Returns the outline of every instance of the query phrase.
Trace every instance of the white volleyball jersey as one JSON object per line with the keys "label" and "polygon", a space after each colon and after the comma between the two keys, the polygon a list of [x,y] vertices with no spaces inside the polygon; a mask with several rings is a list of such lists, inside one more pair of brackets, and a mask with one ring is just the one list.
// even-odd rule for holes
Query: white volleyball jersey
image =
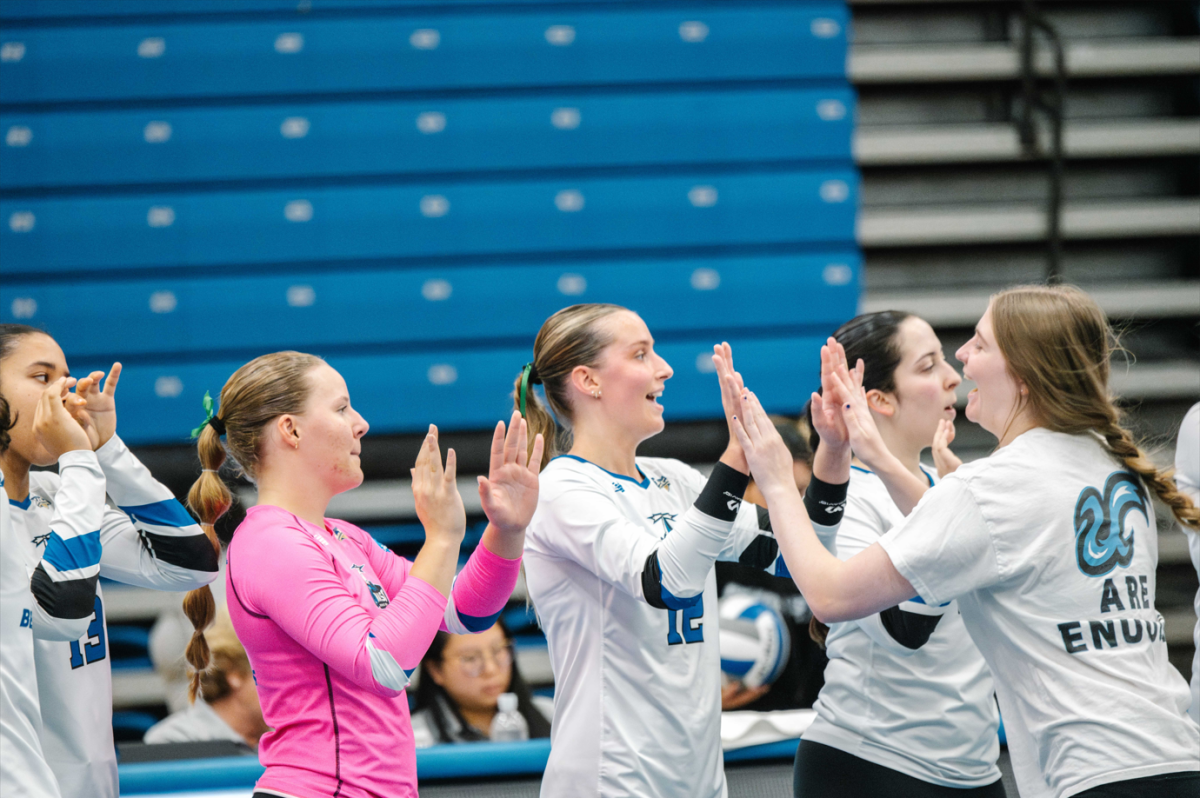
{"label": "white volleyball jersey", "polygon": [[1174,772],[1200,770],[1200,728],[1185,715],[1190,697],[1186,683],[1168,660],[1163,618],[1154,607],[1158,553],[1154,509],[1144,484],[1109,455],[1093,434],[1068,435],[1039,428],[1023,434],[990,457],[962,466],[925,495],[909,517],[879,541],[896,567],[928,604],[957,599],[967,628],[993,673],[1017,783],[1023,798],[1063,798],[1102,784]]}
{"label": "white volleyball jersey", "polygon": [[[716,583],[712,562],[717,559],[740,561],[787,576],[773,536],[761,529],[757,508],[729,497],[730,521],[720,520],[694,507],[707,482],[700,473],[675,459],[637,458],[641,481],[614,474],[582,459],[561,455],[541,472],[538,508],[526,532],[524,563],[529,593],[547,637],[556,687],[551,751],[540,793],[548,798],[655,796],[659,798],[716,798],[727,795],[720,740],[720,681]],[[662,599],[680,609],[652,607],[646,589],[661,590]],[[658,559],[660,582],[648,581],[647,563],[652,554]]]}
{"label": "white volleyball jersey", "polygon": [[[115,798],[118,790],[117,769],[112,729],[112,684],[102,589],[98,585],[86,632],[75,641],[35,641],[35,658],[43,721],[42,748],[65,798]],[[104,474],[108,496],[119,509],[105,507],[99,531],[100,576],[138,586],[175,591],[187,591],[209,583],[217,574],[217,556],[204,533],[166,487],[157,482],[117,436],[95,452]],[[16,537],[25,544],[27,558],[34,563],[50,557],[51,523],[61,487],[60,475],[49,472],[30,473],[30,496],[22,502],[10,502]]]}
{"label": "white volleyball jersey", "polygon": [[[90,451],[66,452],[58,462],[63,483],[52,522],[48,556],[42,563],[30,557],[30,549],[12,523],[12,509],[6,495],[2,495],[4,480],[0,474],[0,794],[7,798],[55,798],[61,793],[45,757],[41,741],[42,718],[34,655],[34,635],[65,640],[82,634],[89,621],[72,610],[83,593],[94,596],[100,555],[99,532],[104,504],[104,477],[95,454]],[[55,612],[77,615],[73,618],[60,618]],[[37,578],[38,598],[30,585]]]}
{"label": "white volleyball jersey", "polygon": [[[955,601],[938,608],[907,601],[890,611],[854,621],[831,624],[826,643],[828,659],[824,684],[814,708],[819,714],[803,737],[927,782],[957,788],[981,787],[999,780],[998,716],[990,672],[968,633]],[[881,480],[872,472],[855,466],[851,474],[845,512],[836,540],[836,556],[844,561],[864,550],[905,519]],[[907,640],[894,620],[903,613],[937,624],[919,640]],[[932,486],[933,473],[925,472]]]}
{"label": "white volleyball jersey", "polygon": [[[1178,438],[1175,459],[1175,480],[1179,490],[1189,496],[1195,505],[1200,506],[1200,402],[1190,408],[1183,421]],[[1189,712],[1193,719],[1200,723],[1200,588],[1194,597],[1194,609],[1198,619],[1193,631],[1194,650],[1191,679],[1191,704]],[[1181,531],[1186,535],[1191,562],[1200,577],[1200,532],[1185,530],[1181,525]]]}

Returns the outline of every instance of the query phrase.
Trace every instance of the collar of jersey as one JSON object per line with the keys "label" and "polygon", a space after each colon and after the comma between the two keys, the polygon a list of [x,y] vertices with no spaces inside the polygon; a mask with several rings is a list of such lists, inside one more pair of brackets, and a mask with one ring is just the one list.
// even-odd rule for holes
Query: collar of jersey
{"label": "collar of jersey", "polygon": [[551,459],[554,460],[565,458],[592,465],[614,478],[628,481],[642,488],[648,488],[650,482],[649,477],[644,474],[638,466],[638,472],[643,478],[639,481],[631,477],[615,473],[601,467],[583,458],[574,455],[564,454]]}
{"label": "collar of jersey", "polygon": [[24,510],[28,510],[31,505],[32,493],[24,499],[26,500],[20,501],[8,499],[9,504],[14,507]]}
{"label": "collar of jersey", "polygon": [[[935,486],[931,475],[922,467],[922,471],[925,475],[930,487]],[[875,473],[859,466],[851,465],[851,469],[859,471],[863,473],[871,474]]]}

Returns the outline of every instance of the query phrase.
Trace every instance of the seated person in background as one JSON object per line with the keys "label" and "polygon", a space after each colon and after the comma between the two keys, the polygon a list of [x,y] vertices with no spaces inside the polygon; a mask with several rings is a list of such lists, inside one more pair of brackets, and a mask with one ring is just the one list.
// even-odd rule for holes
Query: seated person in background
{"label": "seated person in background", "polygon": [[[823,674],[827,660],[823,648],[810,639],[807,629],[812,614],[792,580],[774,577],[762,571],[732,562],[719,562],[715,566],[721,600],[736,594],[769,592],[778,595],[779,601],[767,602],[781,614],[790,632],[791,649],[785,666],[773,684],[748,687],[736,678],[726,678],[722,688],[722,710],[752,710],[761,711],[812,707],[824,683]],[[807,421],[803,417],[798,420],[781,416],[771,416],[772,421],[793,456],[793,471],[798,490],[804,493],[812,474],[812,451],[809,440],[811,434]],[[767,504],[752,479],[744,494],[744,500],[765,508]]]}
{"label": "seated person in background", "polygon": [[211,665],[201,674],[199,695],[193,705],[184,711],[175,712],[149,729],[144,736],[144,742],[148,744],[229,740],[245,744],[252,750],[257,750],[260,737],[269,730],[263,718],[248,658],[234,631],[227,610],[222,610],[206,633],[211,655]]}
{"label": "seated person in background", "polygon": [[498,622],[488,630],[474,635],[462,635],[439,632],[421,662],[420,675],[415,694],[415,709],[412,715],[412,724],[416,748],[428,747],[436,744],[487,740],[497,710],[498,698],[505,691],[517,694],[518,710],[528,723],[530,739],[549,737],[553,703],[550,699],[532,695],[514,660],[512,642],[502,622]]}

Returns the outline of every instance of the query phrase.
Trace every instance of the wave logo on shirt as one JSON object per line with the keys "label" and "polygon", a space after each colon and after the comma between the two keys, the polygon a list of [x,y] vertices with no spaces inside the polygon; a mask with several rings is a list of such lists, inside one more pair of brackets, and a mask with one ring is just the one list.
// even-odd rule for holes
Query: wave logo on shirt
{"label": "wave logo on shirt", "polygon": [[1074,513],[1077,563],[1082,573],[1090,577],[1099,577],[1109,573],[1118,566],[1128,568],[1134,556],[1134,530],[1126,525],[1129,512],[1140,512],[1149,524],[1149,512],[1146,492],[1139,479],[1124,471],[1116,471],[1107,478],[1102,492],[1093,486],[1085,487],[1079,496]]}
{"label": "wave logo on shirt", "polygon": [[672,531],[673,527],[672,525],[676,518],[676,513],[660,512],[651,515],[647,518],[653,523],[661,523],[664,528],[663,538]]}

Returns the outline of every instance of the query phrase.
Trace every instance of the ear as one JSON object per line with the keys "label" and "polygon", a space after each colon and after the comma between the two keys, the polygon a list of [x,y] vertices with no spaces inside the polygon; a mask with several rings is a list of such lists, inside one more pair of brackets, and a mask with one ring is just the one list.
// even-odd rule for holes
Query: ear
{"label": "ear", "polygon": [[570,377],[570,382],[573,389],[587,396],[591,396],[593,392],[600,388],[600,384],[596,379],[595,373],[593,369],[589,367],[580,365],[575,367],[572,371]]}
{"label": "ear", "polygon": [[300,437],[300,430],[295,416],[289,414],[285,414],[278,417],[275,424],[277,430],[280,436],[280,442],[289,448],[294,447],[298,444]]}
{"label": "ear", "polygon": [[424,668],[425,675],[432,679],[434,683],[440,686],[444,686],[444,674],[441,663],[435,662],[431,660],[425,663]]}
{"label": "ear", "polygon": [[866,397],[871,410],[889,418],[893,416],[896,411],[896,407],[889,395],[877,389],[873,389],[867,392]]}

